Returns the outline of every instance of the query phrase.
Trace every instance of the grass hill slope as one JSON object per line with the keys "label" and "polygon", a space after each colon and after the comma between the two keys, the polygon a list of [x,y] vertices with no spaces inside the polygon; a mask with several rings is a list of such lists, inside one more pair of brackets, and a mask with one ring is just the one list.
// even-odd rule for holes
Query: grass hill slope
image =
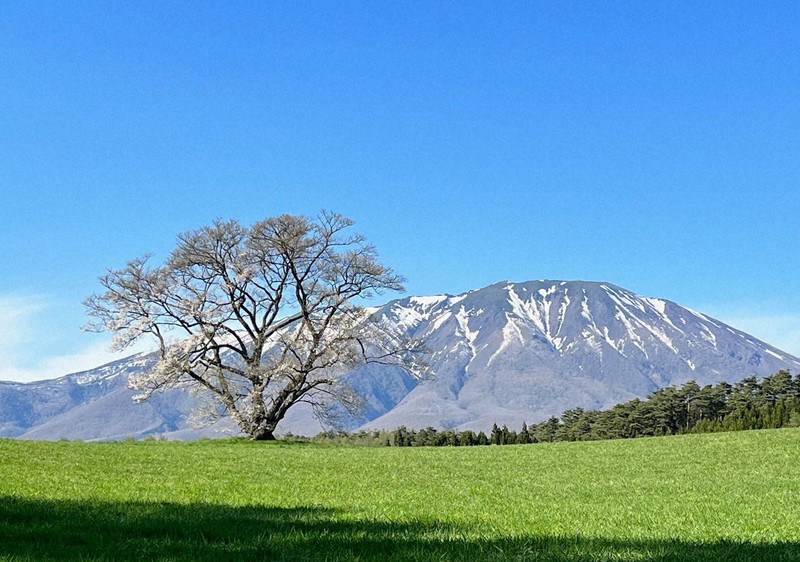
{"label": "grass hill slope", "polygon": [[459,448],[358,448],[225,440],[184,443],[148,441],[103,443],[0,441],[0,560],[381,560],[528,560],[577,561],[800,560],[800,429],[787,429],[611,441],[560,443],[520,446]]}

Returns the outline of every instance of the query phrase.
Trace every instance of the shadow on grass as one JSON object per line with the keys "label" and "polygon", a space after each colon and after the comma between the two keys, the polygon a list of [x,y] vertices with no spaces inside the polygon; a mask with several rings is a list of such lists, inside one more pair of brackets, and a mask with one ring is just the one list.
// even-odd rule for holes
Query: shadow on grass
{"label": "shadow on grass", "polygon": [[0,496],[0,559],[57,561],[72,560],[261,560],[278,561],[301,560],[374,560],[378,561],[425,560],[518,560],[568,562],[587,561],[606,562],[647,561],[668,562],[703,561],[800,561],[800,543],[760,544],[729,542],[694,543],[680,541],[596,539],[577,537],[544,536],[486,539],[465,538],[465,530],[440,522],[389,522],[348,520],[344,514],[321,508],[236,507],[207,504],[184,505],[168,503],[37,500]]}

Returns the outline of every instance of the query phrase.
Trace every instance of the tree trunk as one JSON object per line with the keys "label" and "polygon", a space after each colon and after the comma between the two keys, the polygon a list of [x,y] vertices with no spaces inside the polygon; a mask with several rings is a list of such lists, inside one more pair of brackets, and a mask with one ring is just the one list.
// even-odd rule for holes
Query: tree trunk
{"label": "tree trunk", "polygon": [[263,430],[259,432],[248,436],[250,439],[256,441],[272,441],[277,440],[272,430]]}
{"label": "tree trunk", "polygon": [[274,432],[278,422],[271,421],[265,416],[259,416],[254,420],[250,420],[250,423],[245,427],[240,425],[251,441],[272,441],[276,440]]}
{"label": "tree trunk", "polygon": [[266,411],[266,406],[263,399],[263,388],[253,387],[250,392],[250,401],[253,410],[248,417],[240,417],[240,420],[236,420],[240,427],[250,440],[257,441],[272,441],[276,440],[274,432],[279,420],[275,420],[274,414]]}

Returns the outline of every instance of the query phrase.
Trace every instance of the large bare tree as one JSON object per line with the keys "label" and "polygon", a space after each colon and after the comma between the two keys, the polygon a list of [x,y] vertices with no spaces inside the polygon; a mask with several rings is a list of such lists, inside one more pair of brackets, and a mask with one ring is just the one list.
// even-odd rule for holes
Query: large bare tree
{"label": "large bare tree", "polygon": [[361,362],[383,362],[402,366],[414,372],[414,343],[389,330],[352,301],[388,291],[403,291],[402,278],[377,260],[376,250],[360,235],[347,233],[354,222],[336,213],[322,212],[316,217],[285,215],[269,218],[247,227],[236,221],[217,221],[213,225],[179,235],[177,246],[162,266],[150,266],[150,256],[133,260],[120,270],[111,270],[99,280],[106,291],[85,299],[86,310],[94,319],[87,329],[114,332],[113,348],[121,350],[143,337],[153,337],[158,346],[158,360],[153,370],[131,378],[131,385],[143,391],[138,397],[143,400],[159,389],[186,386],[204,390],[213,400],[220,415],[230,416],[250,439],[272,440],[277,425],[293,405],[306,401],[317,407],[336,401],[353,406],[353,396],[340,383],[341,376]]}

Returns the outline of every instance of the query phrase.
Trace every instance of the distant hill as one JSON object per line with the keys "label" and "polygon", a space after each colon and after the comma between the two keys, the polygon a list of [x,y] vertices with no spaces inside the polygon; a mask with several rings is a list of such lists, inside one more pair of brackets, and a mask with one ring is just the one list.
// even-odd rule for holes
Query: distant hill
{"label": "distant hill", "polygon": [[[365,398],[366,406],[360,418],[344,417],[345,429],[394,428],[398,426],[488,430],[494,422],[518,428],[523,421],[536,422],[573,407],[606,408],[665,386],[696,380],[701,386],[722,381],[734,382],[750,375],[765,376],[782,369],[800,371],[799,359],[723,323],[665,300],[640,296],[609,283],[574,281],[532,281],[521,283],[503,282],[459,295],[415,296],[390,302],[373,312],[377,317],[424,341],[430,352],[429,369],[435,378],[421,383],[400,370],[372,365],[350,373],[346,381]],[[158,435],[186,439],[235,431],[228,422],[204,429],[193,428],[188,418],[196,397],[173,389],[144,404],[135,404],[126,385],[129,374],[152,367],[152,356],[138,355],[88,371],[53,380],[25,384],[0,382],[0,436],[40,439],[112,439]],[[278,433],[314,434],[323,429],[307,409],[294,409],[279,426]]]}

